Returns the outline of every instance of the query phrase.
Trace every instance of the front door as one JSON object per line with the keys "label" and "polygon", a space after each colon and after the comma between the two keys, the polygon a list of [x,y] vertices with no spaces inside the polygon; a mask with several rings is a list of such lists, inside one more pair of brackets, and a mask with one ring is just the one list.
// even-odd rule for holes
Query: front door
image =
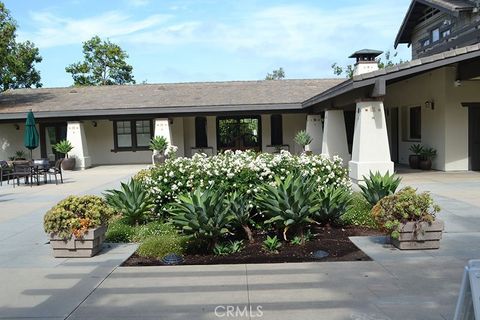
{"label": "front door", "polygon": [[65,140],[67,136],[67,123],[63,122],[58,123],[40,123],[40,132],[41,154],[42,158],[47,159],[54,161],[64,156],[58,153],[53,149],[53,145],[57,143],[62,140]]}
{"label": "front door", "polygon": [[480,107],[469,107],[469,148],[470,166],[470,170],[476,171],[480,171],[480,111]]}
{"label": "front door", "polygon": [[233,150],[250,150],[261,151],[262,147],[261,140],[261,121],[259,116],[233,116],[231,117],[217,117],[217,147],[218,151]]}

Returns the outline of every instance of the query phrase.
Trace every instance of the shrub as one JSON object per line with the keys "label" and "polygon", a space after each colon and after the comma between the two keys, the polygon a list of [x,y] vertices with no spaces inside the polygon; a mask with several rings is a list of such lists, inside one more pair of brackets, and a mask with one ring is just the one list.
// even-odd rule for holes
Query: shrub
{"label": "shrub", "polygon": [[151,197],[149,193],[142,184],[134,179],[131,179],[129,183],[121,183],[121,190],[107,190],[105,194],[106,202],[121,214],[124,221],[131,225],[138,225],[146,222],[151,218],[154,207],[153,199]]}
{"label": "shrub", "polygon": [[168,146],[168,142],[166,138],[162,136],[155,136],[150,140],[149,149],[153,151],[157,151],[162,153],[165,152]]}
{"label": "shrub", "polygon": [[135,228],[125,223],[120,219],[115,220],[109,223],[107,232],[106,233],[106,241],[116,243],[127,243],[132,242],[135,234]]}
{"label": "shrub", "polygon": [[254,241],[252,232],[249,225],[251,218],[250,214],[253,206],[250,203],[245,196],[241,196],[235,192],[231,197],[229,201],[230,206],[229,206],[233,221],[241,227],[242,227],[250,243]]}
{"label": "shrub", "polygon": [[242,240],[239,240],[235,241],[230,241],[226,243],[218,244],[216,244],[213,250],[214,254],[218,256],[223,256],[232,254],[240,252],[244,249],[244,245]]}
{"label": "shrub", "polygon": [[284,151],[279,154],[256,153],[252,151],[228,151],[211,157],[197,153],[191,158],[183,158],[167,159],[163,165],[152,167],[148,173],[143,172],[137,176],[153,196],[156,206],[155,211],[159,214],[167,213],[169,203],[176,201],[180,194],[188,193],[199,188],[223,190],[228,194],[235,192],[249,198],[251,200],[261,184],[266,183],[274,184],[276,177],[284,178],[294,171],[299,171],[307,177],[312,177],[316,179],[318,189],[328,185],[342,186],[349,187],[350,183],[348,172],[343,166],[342,160],[336,157],[332,160],[324,156],[318,155],[306,155],[296,156]]}
{"label": "shrub", "polygon": [[350,204],[348,208],[345,213],[341,217],[342,223],[348,225],[361,226],[371,228],[376,228],[378,227],[371,214],[371,207],[370,203],[366,201],[362,194],[358,193],[353,193]]}
{"label": "shrub", "polygon": [[282,245],[277,236],[272,236],[274,237],[267,236],[266,240],[263,241],[263,246],[264,250],[274,253],[278,253],[278,250],[281,246]]}
{"label": "shrub", "polygon": [[265,183],[256,197],[259,206],[263,213],[269,218],[265,223],[274,225],[279,229],[283,229],[284,240],[287,240],[287,231],[291,228],[297,228],[303,240],[305,225],[313,222],[312,217],[314,213],[320,209],[318,193],[313,179],[306,178],[301,175],[290,174],[283,180],[277,177],[275,187]]}
{"label": "shrub", "polygon": [[94,228],[102,225],[106,225],[108,221],[113,214],[113,210],[108,205],[101,197],[88,195],[86,196],[70,196],[61,201],[46,213],[44,217],[44,230],[48,233],[53,233],[59,236],[67,239],[74,235],[80,237],[90,228]]}
{"label": "shrub", "polygon": [[223,193],[212,190],[204,190],[198,189],[191,193],[179,196],[179,202],[173,203],[170,212],[173,224],[186,235],[192,236],[197,239],[202,241],[206,241],[208,246],[209,252],[216,245],[218,240],[223,236],[230,233],[229,228],[229,224],[231,220],[231,216],[228,201],[225,201]]}
{"label": "shrub", "polygon": [[72,144],[67,140],[62,140],[52,146],[53,149],[57,152],[61,154],[64,154],[68,159],[68,154],[73,148]]}
{"label": "shrub", "polygon": [[158,221],[154,221],[146,224],[135,227],[135,231],[131,241],[136,242],[141,242],[150,237],[166,235],[171,234],[176,234],[177,232],[174,226],[170,224],[163,222]]}
{"label": "shrub", "polygon": [[395,176],[395,174],[390,175],[388,171],[383,177],[379,172],[374,173],[370,172],[369,178],[363,177],[365,182],[365,186],[359,184],[359,186],[365,199],[373,206],[381,199],[387,196],[394,194],[398,187],[401,181],[401,178]]}
{"label": "shrub", "polygon": [[185,248],[187,241],[186,237],[183,237],[175,233],[172,233],[159,236],[154,236],[146,239],[139,247],[137,251],[137,254],[143,257],[156,258],[160,259],[167,255],[172,253],[180,255],[185,252]]}
{"label": "shrub", "polygon": [[379,201],[372,209],[372,213],[373,217],[378,224],[380,226],[390,233],[393,238],[398,238],[400,229],[402,223],[413,222],[418,226],[420,222],[426,222],[430,223],[434,221],[436,217],[436,215],[440,210],[439,206],[435,204],[433,200],[428,192],[417,193],[416,190],[410,187],[406,187],[396,194],[388,196]]}
{"label": "shrub", "polygon": [[319,196],[320,200],[319,201],[318,210],[313,211],[314,217],[317,222],[322,224],[337,225],[341,223],[341,217],[347,210],[351,201],[351,192],[344,188],[336,188],[332,186],[328,186],[320,191]]}

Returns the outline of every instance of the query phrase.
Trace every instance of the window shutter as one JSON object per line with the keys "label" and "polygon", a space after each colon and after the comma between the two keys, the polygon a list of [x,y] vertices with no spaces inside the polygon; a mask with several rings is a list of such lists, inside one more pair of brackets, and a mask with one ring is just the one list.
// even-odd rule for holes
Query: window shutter
{"label": "window shutter", "polygon": [[207,124],[206,117],[196,117],[195,120],[195,144],[196,148],[204,148],[208,147],[207,134],[207,130],[206,126]]}
{"label": "window shutter", "polygon": [[282,119],[282,115],[271,115],[271,145],[275,146],[282,145],[283,145],[283,130]]}

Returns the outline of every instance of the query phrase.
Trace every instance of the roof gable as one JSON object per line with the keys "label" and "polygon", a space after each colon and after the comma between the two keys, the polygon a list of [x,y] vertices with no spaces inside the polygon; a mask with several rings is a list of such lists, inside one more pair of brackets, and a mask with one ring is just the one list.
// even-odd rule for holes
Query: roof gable
{"label": "roof gable", "polygon": [[402,24],[395,40],[395,49],[401,43],[411,43],[411,37],[413,30],[418,23],[418,21],[423,15],[425,8],[433,8],[453,16],[458,16],[461,11],[471,10],[474,8],[474,4],[470,1],[466,0],[413,0],[402,23]]}

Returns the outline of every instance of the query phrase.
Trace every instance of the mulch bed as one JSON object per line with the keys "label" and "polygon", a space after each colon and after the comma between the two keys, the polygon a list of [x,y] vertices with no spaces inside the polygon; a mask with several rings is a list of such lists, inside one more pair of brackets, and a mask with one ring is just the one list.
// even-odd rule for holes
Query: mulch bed
{"label": "mulch bed", "polygon": [[[240,264],[302,262],[359,261],[371,261],[370,257],[364,253],[350,241],[348,237],[353,236],[365,236],[380,235],[380,231],[357,227],[350,227],[346,228],[317,228],[314,239],[308,242],[303,246],[282,242],[282,246],[277,253],[272,253],[266,252],[262,247],[266,235],[258,232],[254,234],[255,242],[251,244],[244,240],[246,246],[241,252],[226,256],[204,255],[197,254],[193,255],[188,254],[184,256],[186,266],[187,265]],[[159,266],[164,265],[159,259],[140,257],[135,252],[128,260],[124,262],[123,266]],[[318,250],[322,250],[328,252],[329,256],[320,260],[312,258],[312,253]]]}

